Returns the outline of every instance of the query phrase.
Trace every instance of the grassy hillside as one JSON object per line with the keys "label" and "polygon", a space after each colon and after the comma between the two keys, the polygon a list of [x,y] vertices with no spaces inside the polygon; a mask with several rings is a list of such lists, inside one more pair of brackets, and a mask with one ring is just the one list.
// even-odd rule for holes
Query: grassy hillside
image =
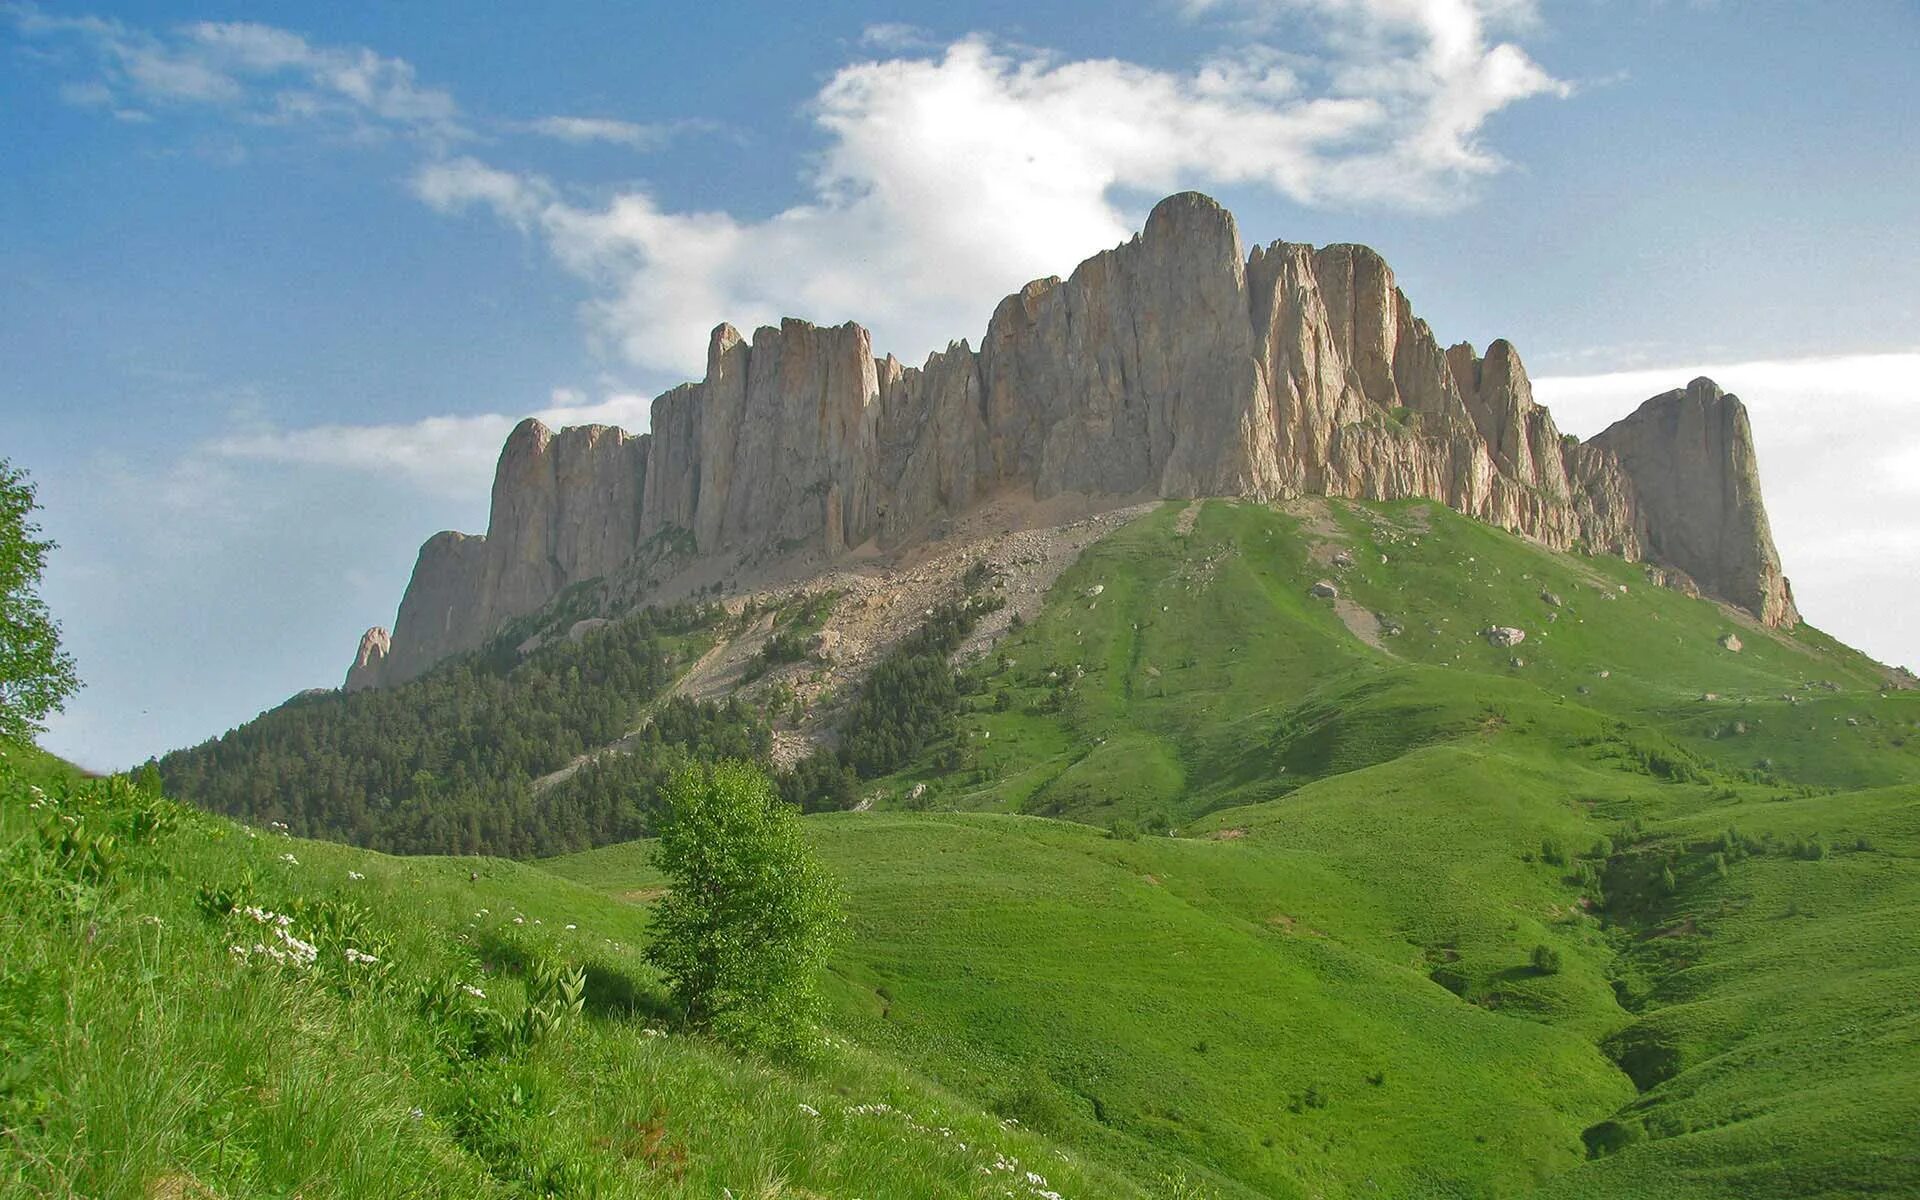
{"label": "grassy hillside", "polygon": [[[524,865],[494,859],[401,859],[249,829],[183,809],[121,779],[88,782],[33,751],[8,746],[0,764],[0,1194],[50,1197],[391,1196],[948,1197],[1139,1196],[1131,1182],[1064,1157],[1046,1142],[928,1084],[887,1056],[832,1039],[811,1063],[767,1064],[657,1027],[662,994],[638,954],[646,939],[645,911]],[[579,1014],[553,985],[547,967],[582,971]],[[560,1014],[549,1032],[528,1016],[534,1004]]]}
{"label": "grassy hillside", "polygon": [[[1060,579],[1045,607],[941,694],[960,707],[952,736],[863,790],[871,809],[808,817],[808,835],[848,891],[848,928],[830,963],[828,1035],[816,1062],[760,1062],[660,1028],[663,997],[639,953],[662,882],[642,841],[546,860],[390,858],[185,813],[127,783],[56,780],[58,764],[15,750],[0,772],[7,886],[0,907],[0,1027],[3,1181],[26,1195],[631,1195],[767,1197],[1786,1197],[1920,1194],[1920,695],[1891,689],[1883,668],[1808,628],[1784,634],[1652,582],[1633,563],[1544,550],[1430,504],[1212,504],[1166,506],[1097,543]],[[316,945],[317,968],[262,963],[247,905],[293,916],[291,931]],[[54,826],[64,814],[121,839],[101,871]],[[579,1016],[530,1020],[565,1004],[570,970],[584,979]],[[1523,628],[1518,646],[1494,645],[1488,626]]]}
{"label": "grassy hillside", "polygon": [[[1920,1117],[1920,1034],[1913,1007],[1920,763],[1907,739],[1920,713],[1912,693],[1883,693],[1881,668],[1810,630],[1776,634],[1713,604],[1653,585],[1630,563],[1547,552],[1429,505],[1335,506],[1293,514],[1221,502],[1186,516],[1173,505],[1094,546],[1058,585],[1046,611],[977,665],[958,771],[939,753],[882,785],[879,806],[986,811],[843,814],[813,820],[818,845],[852,888],[853,932],[837,961],[840,1029],[919,1064],[943,1084],[1141,1176],[1178,1163],[1205,1169],[1222,1195],[1798,1195],[1900,1193],[1920,1189],[1920,1166],[1902,1140]],[[612,894],[643,894],[651,873],[639,844],[556,860],[552,870]],[[1496,623],[1528,631],[1519,647],[1495,647],[1479,632]],[[1322,577],[1336,582],[1345,614],[1308,591]]]}

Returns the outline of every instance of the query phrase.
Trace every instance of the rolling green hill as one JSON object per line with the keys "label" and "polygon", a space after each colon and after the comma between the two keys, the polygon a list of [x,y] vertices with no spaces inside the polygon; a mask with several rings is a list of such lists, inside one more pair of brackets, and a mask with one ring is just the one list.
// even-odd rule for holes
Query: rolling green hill
{"label": "rolling green hill", "polygon": [[[1090,547],[1054,588],[1042,613],[959,671],[952,738],[861,789],[868,808],[808,817],[809,836],[847,890],[848,929],[831,962],[829,1040],[817,1063],[762,1063],[659,1027],[660,987],[638,954],[661,883],[645,841],[533,862],[386,857],[180,811],[129,782],[59,782],[54,765],[18,750],[7,760],[0,827],[9,849],[0,949],[5,1075],[3,1181],[26,1195],[473,1195],[1263,1197],[1786,1197],[1920,1194],[1920,698],[1871,661],[1806,627],[1782,634],[1607,557],[1554,553],[1431,504],[1314,502],[1280,508],[1227,501],[1163,506]],[[234,954],[236,889],[311,934],[329,966],[312,976]],[[50,817],[31,785],[126,844],[100,878],[39,834]],[[582,1013],[537,1039],[506,1034],[552,994],[553,967],[583,968]],[[369,985],[341,964],[352,936],[390,965]],[[1495,645],[1490,626],[1525,630],[1518,645]],[[144,834],[143,811],[175,814]]]}

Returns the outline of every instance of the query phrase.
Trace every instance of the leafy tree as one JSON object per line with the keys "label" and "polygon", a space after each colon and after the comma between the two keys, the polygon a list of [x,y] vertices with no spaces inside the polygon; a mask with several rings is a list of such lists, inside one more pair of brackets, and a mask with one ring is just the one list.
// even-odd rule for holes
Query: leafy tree
{"label": "leafy tree", "polygon": [[806,845],[794,808],[782,801],[768,777],[748,763],[729,761],[684,771],[669,788],[655,861],[672,883],[657,911],[649,959],[664,973],[687,1020],[739,1045],[798,1047],[820,1004],[815,980],[839,921],[839,887]]}
{"label": "leafy tree", "polygon": [[48,553],[56,544],[39,538],[40,527],[29,518],[36,509],[35,488],[25,473],[0,458],[0,737],[23,741],[42,731],[45,716],[59,710],[79,685],[71,657],[60,648],[59,629],[37,591]]}
{"label": "leafy tree", "polygon": [[1560,971],[1562,963],[1560,953],[1552,947],[1542,944],[1533,949],[1530,960],[1535,971],[1541,974],[1556,974]]}

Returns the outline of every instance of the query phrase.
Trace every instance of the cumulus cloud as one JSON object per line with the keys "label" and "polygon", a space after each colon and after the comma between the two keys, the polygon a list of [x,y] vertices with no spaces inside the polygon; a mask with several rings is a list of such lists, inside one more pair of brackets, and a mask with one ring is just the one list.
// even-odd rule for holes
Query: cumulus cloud
{"label": "cumulus cloud", "polygon": [[1749,410],[1773,532],[1802,610],[1812,622],[1886,661],[1920,667],[1920,632],[1907,617],[1912,611],[1912,580],[1920,577],[1920,510],[1914,502],[1920,474],[1920,351],[1768,361],[1705,363],[1597,375],[1546,377],[1533,381],[1536,398],[1551,407],[1561,428],[1589,437],[1651,397],[1704,374],[1743,400]]}
{"label": "cumulus cloud", "polygon": [[707,330],[724,320],[747,327],[788,314],[871,321],[879,344],[913,359],[981,326],[992,301],[1034,276],[1062,269],[1128,236],[1143,214],[1127,199],[1192,186],[1253,185],[1307,204],[1364,203],[1428,210],[1459,203],[1475,181],[1505,165],[1477,140],[1487,116],[1520,98],[1565,90],[1514,45],[1488,45],[1474,5],[1443,19],[1409,3],[1315,0],[1329,57],[1316,59],[1258,43],[1175,72],[1112,59],[1068,60],[970,35],[931,53],[915,53],[899,29],[870,30],[866,43],[895,53],[836,71],[808,107],[827,143],[805,181],[807,199],[761,221],[722,212],[675,212],[639,189],[591,203],[572,197],[554,181],[465,158],[427,164],[413,180],[417,195],[442,212],[478,206],[543,237],[557,260],[591,287],[586,309],[596,334],[637,365],[684,374],[701,369]]}

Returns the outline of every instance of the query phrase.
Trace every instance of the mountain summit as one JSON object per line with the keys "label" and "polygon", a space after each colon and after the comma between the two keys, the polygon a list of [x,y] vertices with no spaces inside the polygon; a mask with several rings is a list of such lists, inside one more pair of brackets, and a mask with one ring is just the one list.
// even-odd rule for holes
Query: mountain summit
{"label": "mountain summit", "polygon": [[1670,580],[1738,605],[1773,627],[1799,621],[1769,530],[1745,408],[1707,379],[1646,401],[1637,412],[1586,443],[1559,433],[1511,344],[1440,346],[1379,255],[1365,246],[1275,243],[1244,253],[1234,218],[1211,198],[1190,191],[1161,200],[1132,241],[1086,260],[1066,279],[1037,279],[997,305],[979,349],[957,341],[916,368],[873,355],[868,332],[853,322],[826,329],[792,318],[744,337],[728,324],[713,330],[705,378],[657,397],[646,435],[595,425],[552,431],[529,419],[511,433],[499,461],[486,536],[440,532],[423,545],[391,635],[364,638],[349,681],[356,688],[406,681],[588,579],[625,577],[636,594],[691,575],[719,581],[730,566],[912,545],[992,497],[1073,495],[1115,505],[1148,497],[1427,497],[1560,550],[1575,545],[1661,564]]}

